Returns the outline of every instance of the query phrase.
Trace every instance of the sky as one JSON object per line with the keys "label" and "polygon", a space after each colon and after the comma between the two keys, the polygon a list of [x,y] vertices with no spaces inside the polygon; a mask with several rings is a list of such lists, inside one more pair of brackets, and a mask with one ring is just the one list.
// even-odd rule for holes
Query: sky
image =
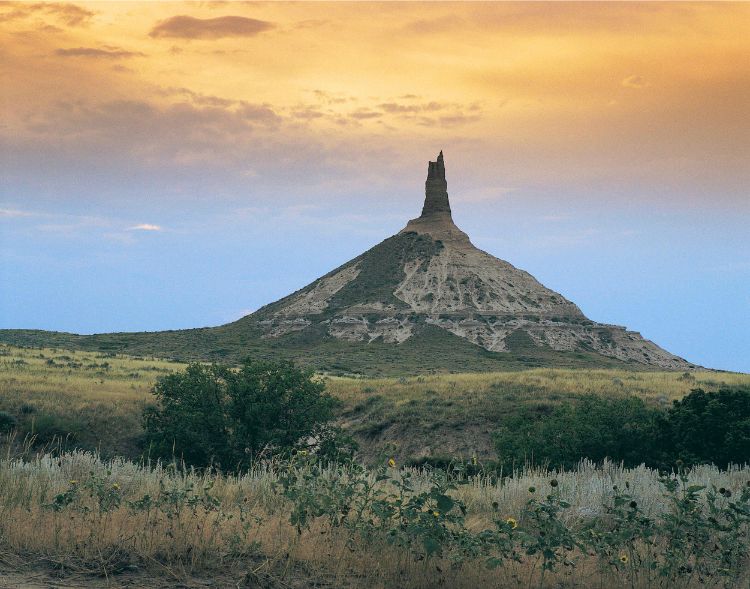
{"label": "sky", "polygon": [[34,328],[81,333],[174,329],[222,324],[236,319],[299,288],[398,231],[422,209],[427,162],[443,149],[454,219],[478,247],[525,270],[575,303],[594,321],[624,325],[689,361],[714,368],[750,373],[750,3],[369,3],[157,2],[41,3],[1,2],[0,21],[0,328]]}

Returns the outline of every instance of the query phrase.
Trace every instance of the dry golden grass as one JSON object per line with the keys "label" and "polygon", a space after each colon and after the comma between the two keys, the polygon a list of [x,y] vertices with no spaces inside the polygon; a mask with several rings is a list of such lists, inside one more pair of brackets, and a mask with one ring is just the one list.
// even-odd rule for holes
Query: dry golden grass
{"label": "dry golden grass", "polygon": [[579,369],[530,369],[525,371],[456,374],[427,376],[408,378],[357,379],[330,377],[327,382],[328,390],[346,402],[353,403],[361,399],[364,392],[374,392],[402,403],[421,398],[428,392],[432,391],[443,397],[458,397],[471,394],[480,395],[494,389],[521,389],[531,398],[547,399],[551,393],[564,396],[572,395],[591,394],[605,395],[624,394],[634,395],[655,403],[671,402],[684,396],[693,388],[700,387],[712,389],[724,385],[750,385],[750,374],[710,371],[696,371],[688,373],[669,372]]}
{"label": "dry golden grass", "polygon": [[141,413],[150,396],[149,392],[156,378],[172,371],[182,369],[183,365],[152,358],[144,359],[87,352],[77,352],[55,349],[25,349],[2,345],[0,349],[0,410],[5,411],[17,418],[23,432],[35,434],[42,443],[71,434],[72,443],[91,449],[98,448],[106,455],[134,455],[138,450],[138,438],[142,434]]}
{"label": "dry golden grass", "polygon": [[[278,476],[264,466],[237,477],[177,471],[159,463],[148,469],[121,459],[103,462],[90,453],[74,452],[58,456],[44,455],[15,457],[9,448],[0,462],[0,571],[4,555],[21,555],[16,571],[22,561],[45,562],[65,574],[77,574],[77,584],[86,585],[96,576],[117,586],[119,575],[138,570],[143,587],[161,578],[161,586],[203,578],[214,578],[214,586],[307,587],[317,586],[422,589],[441,586],[458,588],[540,586],[539,570],[532,558],[491,571],[478,559],[452,563],[442,559],[415,560],[409,552],[377,538],[367,543],[339,529],[316,524],[299,536],[289,521],[290,507],[273,486]],[[555,474],[562,497],[572,503],[568,520],[572,523],[601,513],[603,503],[611,497],[613,484],[623,486],[626,480],[647,513],[655,514],[668,508],[655,472],[648,469],[624,469],[608,463],[602,469],[585,463],[576,471]],[[465,501],[470,516],[469,527],[477,531],[492,525],[493,502],[497,502],[503,515],[518,518],[529,496],[528,487],[549,488],[550,472],[529,471],[503,485],[480,479],[459,487],[454,495]],[[602,569],[581,553],[576,567],[561,567],[559,572],[548,576],[544,587],[591,586],[631,587],[625,579]],[[715,484],[739,492],[750,478],[748,467],[722,472],[706,465],[689,471],[690,484]],[[127,506],[147,496],[153,499],[170,495],[175,501],[165,508]],[[57,511],[51,508],[56,496],[75,490],[75,500]],[[411,470],[417,491],[430,483],[423,472]],[[103,510],[99,497],[117,497],[119,503]]]}
{"label": "dry golden grass", "polygon": [[81,407],[91,403],[109,402],[119,404],[126,404],[145,399],[157,376],[184,368],[183,364],[152,358],[136,358],[127,356],[54,349],[31,349],[0,345],[0,385],[3,395],[18,392],[29,396],[28,400],[51,404],[63,400],[75,407]]}

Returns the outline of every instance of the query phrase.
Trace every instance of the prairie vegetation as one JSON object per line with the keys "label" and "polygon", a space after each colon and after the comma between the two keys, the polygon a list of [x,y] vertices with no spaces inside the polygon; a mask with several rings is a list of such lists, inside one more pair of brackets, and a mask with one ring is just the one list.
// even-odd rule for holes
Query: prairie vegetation
{"label": "prairie vegetation", "polygon": [[[582,349],[575,351],[558,351],[534,345],[529,336],[509,337],[508,352],[491,352],[443,329],[425,322],[423,316],[418,316],[414,335],[396,347],[379,339],[369,342],[348,341],[329,337],[324,324],[315,324],[306,329],[285,334],[277,338],[263,338],[264,330],[258,322],[259,317],[254,314],[232,323],[216,327],[159,332],[115,333],[84,335],[36,330],[0,330],[0,343],[16,346],[113,353],[147,357],[156,356],[183,361],[208,361],[238,363],[248,356],[261,360],[291,360],[300,365],[333,375],[342,376],[355,375],[372,377],[399,376],[465,371],[468,366],[477,371],[522,370],[546,366],[581,369],[591,368],[644,369],[645,365],[625,362]],[[275,308],[276,302],[265,310]]]}
{"label": "prairie vegetation", "polygon": [[141,414],[156,378],[183,366],[163,360],[127,357],[107,353],[77,352],[55,349],[25,349],[2,346],[0,350],[0,410],[13,416],[21,433],[33,434],[41,444],[63,439],[70,445],[94,450],[98,449],[106,456],[133,456],[137,454],[142,433]]}
{"label": "prairie vegetation", "polygon": [[139,586],[202,585],[201,579],[211,578],[214,586],[267,587],[478,587],[602,586],[623,587],[738,587],[748,579],[747,537],[750,520],[750,471],[747,467],[722,470],[702,465],[661,481],[657,472],[646,468],[624,469],[610,463],[597,467],[585,462],[571,472],[525,471],[503,481],[454,473],[450,479],[439,472],[385,466],[370,470],[351,466],[319,465],[310,457],[260,464],[237,476],[185,470],[174,464],[137,465],[122,458],[104,462],[91,453],[75,452],[60,455],[15,455],[7,448],[0,465],[0,562],[15,558],[15,570],[42,569],[77,586],[96,583],[118,586],[119,580],[140,577]]}
{"label": "prairie vegetation", "polygon": [[[360,457],[371,462],[393,445],[401,463],[425,457],[493,459],[496,454],[493,436],[498,426],[526,410],[542,415],[566,401],[574,401],[587,394],[611,397],[638,396],[650,406],[666,408],[696,387],[712,390],[722,386],[750,386],[750,375],[710,371],[684,373],[613,370],[533,369],[524,371],[431,375],[413,377],[366,379],[322,375],[329,393],[342,401],[337,420],[360,442]],[[19,433],[34,433],[41,442],[67,438],[69,446],[99,451],[104,457],[137,457],[144,434],[141,416],[144,407],[153,401],[150,391],[158,377],[186,368],[184,364],[156,359],[56,349],[21,348],[4,345],[0,347],[0,412],[7,412],[17,421]]]}
{"label": "prairie vegetation", "polygon": [[[307,390],[311,399],[325,390],[340,402],[336,421],[360,441],[360,456],[370,467],[352,461],[324,462],[306,448],[289,457],[261,454],[235,473],[192,468],[176,459],[161,461],[144,454],[143,414],[153,415],[153,386],[164,395],[187,394],[197,405],[175,405],[197,420],[187,426],[189,435],[201,428],[202,404],[195,382],[225,383],[230,417],[238,400],[267,394],[254,384],[259,374],[250,364],[235,374],[218,367],[191,367],[155,359],[56,350],[3,347],[0,351],[0,428],[7,432],[0,437],[0,569],[12,587],[27,584],[26,570],[76,586],[151,586],[314,587],[564,587],[741,587],[749,582],[750,467],[702,465],[658,471],[641,466],[626,468],[608,461],[576,463],[566,471],[526,466],[511,471],[488,468],[498,427],[526,414],[577,415],[567,409],[595,399],[637,399],[641,408],[667,407],[696,388],[747,387],[749,376],[705,371],[680,374],[607,370],[531,370],[524,372],[362,379],[316,376]],[[408,466],[444,451],[443,468]],[[287,382],[291,374],[281,370],[273,383]]]}

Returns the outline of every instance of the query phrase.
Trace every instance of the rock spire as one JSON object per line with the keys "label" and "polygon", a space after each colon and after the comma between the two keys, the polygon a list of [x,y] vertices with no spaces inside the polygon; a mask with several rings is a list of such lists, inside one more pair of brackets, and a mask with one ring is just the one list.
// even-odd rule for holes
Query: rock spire
{"label": "rock spire", "polygon": [[421,218],[443,213],[451,218],[451,212],[448,195],[443,155],[441,150],[436,161],[428,163],[428,173],[425,185],[425,200],[421,215]]}
{"label": "rock spire", "polygon": [[[449,203],[442,150],[435,161],[429,162],[422,213],[399,232],[302,289],[241,320],[253,325],[262,340],[279,338],[278,350],[295,348],[305,341],[305,354],[323,354],[331,338],[344,341],[347,350],[377,342],[376,350],[388,343],[396,345],[412,340],[405,355],[415,353],[426,366],[452,367],[454,354],[466,354],[466,343],[477,346],[477,366],[486,366],[496,359],[498,368],[509,366],[648,366],[684,370],[695,367],[623,327],[597,323],[587,318],[577,306],[562,295],[544,286],[528,273],[473,246],[468,236],[455,225]],[[359,356],[367,365],[377,352],[369,348]],[[401,353],[396,347],[391,358],[399,358]],[[316,341],[321,343],[320,351],[313,352]]]}

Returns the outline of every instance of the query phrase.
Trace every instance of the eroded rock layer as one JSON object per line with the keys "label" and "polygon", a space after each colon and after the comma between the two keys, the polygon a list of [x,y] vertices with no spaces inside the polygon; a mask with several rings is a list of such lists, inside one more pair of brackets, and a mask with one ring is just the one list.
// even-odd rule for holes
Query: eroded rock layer
{"label": "eroded rock layer", "polygon": [[528,273],[475,247],[467,235],[454,224],[449,203],[442,151],[435,162],[429,162],[425,201],[421,216],[410,221],[403,230],[297,292],[260,310],[251,316],[263,330],[263,338],[276,338],[294,332],[313,331],[320,336],[355,342],[383,341],[397,345],[407,340],[425,325],[433,325],[493,352],[504,352],[524,346],[568,352],[585,351],[627,362],[671,369],[683,369],[692,365],[623,327],[597,323],[587,319],[576,305],[540,283]]}

